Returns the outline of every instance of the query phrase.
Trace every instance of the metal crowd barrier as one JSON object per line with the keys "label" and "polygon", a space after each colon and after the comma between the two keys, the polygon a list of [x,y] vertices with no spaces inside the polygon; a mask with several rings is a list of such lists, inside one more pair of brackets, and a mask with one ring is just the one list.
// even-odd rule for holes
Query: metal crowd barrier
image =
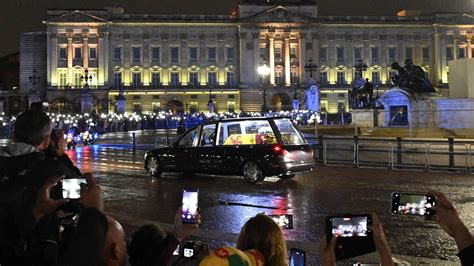
{"label": "metal crowd barrier", "polygon": [[316,157],[316,161],[323,165],[347,165],[355,167],[376,168],[386,168],[396,170],[406,170],[440,172],[458,172],[474,174],[473,163],[474,165],[474,141],[469,140],[459,141],[455,141],[451,138],[446,140],[442,139],[409,139],[395,138],[345,137],[333,136],[329,137],[319,136],[312,146],[315,150]]}

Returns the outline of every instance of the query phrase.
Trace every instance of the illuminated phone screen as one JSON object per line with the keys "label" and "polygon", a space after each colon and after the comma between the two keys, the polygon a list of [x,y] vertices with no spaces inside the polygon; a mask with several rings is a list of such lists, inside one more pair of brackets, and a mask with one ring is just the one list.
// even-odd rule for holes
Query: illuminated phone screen
{"label": "illuminated phone screen", "polygon": [[184,191],[183,189],[182,210],[182,222],[185,223],[196,223],[197,221],[198,197],[198,190],[196,189],[185,189]]}

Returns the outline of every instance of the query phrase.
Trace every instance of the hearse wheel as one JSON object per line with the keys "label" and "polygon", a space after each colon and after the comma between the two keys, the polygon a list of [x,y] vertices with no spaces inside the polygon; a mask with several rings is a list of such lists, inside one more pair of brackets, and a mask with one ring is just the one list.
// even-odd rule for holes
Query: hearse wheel
{"label": "hearse wheel", "polygon": [[162,172],[159,166],[159,163],[156,157],[152,155],[148,157],[146,161],[146,169],[147,171],[151,176],[159,178],[160,177]]}
{"label": "hearse wheel", "polygon": [[262,171],[258,165],[255,162],[251,161],[246,161],[243,166],[242,169],[242,174],[245,180],[249,183],[255,183],[264,180],[264,176]]}
{"label": "hearse wheel", "polygon": [[291,179],[295,177],[295,174],[282,174],[278,176],[280,179],[285,180]]}

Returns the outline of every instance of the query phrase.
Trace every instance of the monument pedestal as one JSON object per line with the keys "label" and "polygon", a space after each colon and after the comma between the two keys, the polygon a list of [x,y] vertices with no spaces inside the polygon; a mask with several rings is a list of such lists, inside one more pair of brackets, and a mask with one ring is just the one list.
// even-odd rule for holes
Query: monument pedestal
{"label": "monument pedestal", "polygon": [[93,108],[92,101],[92,94],[89,90],[85,89],[83,93],[81,95],[81,112],[84,113],[91,113]]}

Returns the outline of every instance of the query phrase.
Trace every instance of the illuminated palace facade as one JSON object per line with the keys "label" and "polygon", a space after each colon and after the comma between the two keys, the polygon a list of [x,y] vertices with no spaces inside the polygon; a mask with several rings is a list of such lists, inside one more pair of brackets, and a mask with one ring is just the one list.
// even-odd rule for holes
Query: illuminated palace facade
{"label": "illuminated palace facade", "polygon": [[[125,111],[146,113],[161,110],[186,111],[207,111],[209,99],[213,101],[218,112],[231,111],[261,111],[264,95],[269,110],[291,110],[293,99],[298,98],[304,110],[305,89],[309,76],[304,67],[310,58],[319,66],[313,75],[320,88],[321,110],[333,113],[348,111],[348,92],[357,74],[354,67],[359,58],[369,66],[362,76],[372,81],[380,95],[389,88],[390,79],[395,73],[389,65],[397,60],[402,66],[405,59],[411,59],[426,71],[429,79],[442,94],[449,95],[448,78],[448,61],[463,57],[472,57],[474,48],[471,44],[473,17],[461,14],[443,14],[427,16],[343,16],[318,16],[317,4],[307,1],[290,1],[278,4],[261,1],[243,1],[228,15],[191,15],[127,14],[121,7],[101,10],[49,10],[45,25],[47,31],[21,34],[21,47],[20,91],[29,92],[29,97],[41,97],[48,102],[51,111],[84,111],[85,91],[92,94],[90,107],[97,112],[116,111],[119,93],[125,98]],[[263,62],[270,67],[270,74],[263,80],[256,70]],[[38,84],[32,85],[32,75],[40,76]]]}

